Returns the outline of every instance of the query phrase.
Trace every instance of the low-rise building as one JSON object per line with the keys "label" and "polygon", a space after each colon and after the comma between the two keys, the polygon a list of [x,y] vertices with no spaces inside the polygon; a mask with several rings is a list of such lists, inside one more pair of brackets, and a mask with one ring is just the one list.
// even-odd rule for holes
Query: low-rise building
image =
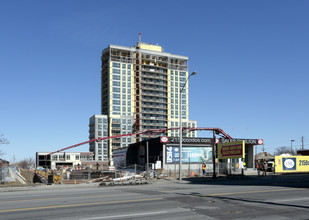
{"label": "low-rise building", "polygon": [[50,152],[36,152],[36,165],[37,167],[41,167],[49,169],[69,168],[76,169],[81,169],[86,167],[98,169],[98,168],[106,165],[107,167],[107,162],[97,161],[94,160],[94,156],[93,152],[62,152],[54,153],[50,156]]}

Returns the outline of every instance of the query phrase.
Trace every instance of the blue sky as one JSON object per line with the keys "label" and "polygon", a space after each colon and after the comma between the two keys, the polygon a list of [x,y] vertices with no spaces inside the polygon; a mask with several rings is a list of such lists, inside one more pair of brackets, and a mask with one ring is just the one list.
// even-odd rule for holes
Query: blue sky
{"label": "blue sky", "polygon": [[[196,76],[190,77],[190,119],[198,121],[198,127],[220,127],[233,137],[242,138],[263,138],[266,151],[273,153],[276,147],[285,146],[290,147],[291,139],[295,140],[293,146],[301,148],[301,136],[304,136],[305,147],[309,148],[308,90],[309,50],[308,38],[309,2],[304,0],[292,1],[278,0],[266,1],[160,1],[153,2],[143,1],[89,1],[71,0],[63,1],[19,0],[1,0],[0,5],[0,86],[1,101],[0,110],[0,132],[10,141],[10,145],[0,145],[0,149],[6,153],[5,158],[9,160],[33,157],[36,151],[52,151],[88,140],[88,127],[89,117],[100,112],[100,61],[101,51],[110,44],[133,46],[138,40],[138,33],[142,31],[142,41],[160,45],[168,52],[189,57],[189,70],[199,72]],[[74,151],[88,151],[88,144],[74,149]],[[199,136],[210,136],[206,131]]]}

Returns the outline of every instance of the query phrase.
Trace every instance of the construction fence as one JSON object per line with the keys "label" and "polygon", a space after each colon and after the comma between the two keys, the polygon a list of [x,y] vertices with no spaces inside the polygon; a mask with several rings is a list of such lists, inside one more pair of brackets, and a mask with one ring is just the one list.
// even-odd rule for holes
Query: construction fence
{"label": "construction fence", "polygon": [[[216,163],[216,165],[215,169],[216,175],[238,175],[242,174],[242,169],[240,168],[238,163]],[[186,163],[186,164],[182,166],[182,176],[184,177],[199,176],[203,176],[203,174],[202,163]],[[166,164],[165,169],[161,170],[162,174],[163,173],[169,177],[175,177],[179,176],[179,166],[178,162],[173,164]],[[214,171],[213,167],[213,163],[206,163],[206,170],[205,175],[208,176],[208,175],[212,176]]]}

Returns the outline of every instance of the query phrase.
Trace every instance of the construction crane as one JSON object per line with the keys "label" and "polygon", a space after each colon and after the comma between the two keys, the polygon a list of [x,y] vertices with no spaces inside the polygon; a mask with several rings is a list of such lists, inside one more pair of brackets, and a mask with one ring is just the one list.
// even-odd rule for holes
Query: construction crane
{"label": "construction crane", "polygon": [[[158,135],[162,133],[164,133],[169,130],[178,130],[181,128],[177,127],[179,128],[172,128],[154,129],[150,129],[145,131],[128,134],[117,135],[117,136],[106,137],[94,139],[76,144],[68,147],[63,148],[59,150],[52,152],[46,155],[49,155],[73,148],[86,144],[97,141],[100,141],[110,139],[119,138],[127,136],[131,136],[136,135],[145,134],[151,137],[154,135]],[[194,131],[201,131],[206,130],[211,131],[215,131],[216,134],[221,136],[224,138],[228,139],[232,139],[232,137],[225,132],[220,128],[207,127],[197,128],[186,127],[182,127],[182,131],[184,131],[188,130],[189,132]]]}

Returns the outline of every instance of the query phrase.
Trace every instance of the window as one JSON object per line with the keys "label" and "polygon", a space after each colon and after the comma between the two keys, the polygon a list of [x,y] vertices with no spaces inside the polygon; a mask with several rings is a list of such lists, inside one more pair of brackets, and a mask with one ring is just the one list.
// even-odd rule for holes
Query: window
{"label": "window", "polygon": [[129,63],[127,66],[127,69],[131,69],[131,65]]}
{"label": "window", "polygon": [[120,74],[120,69],[114,69],[111,71],[115,74]]}
{"label": "window", "polygon": [[120,86],[120,82],[118,81],[113,81],[113,86]]}
{"label": "window", "polygon": [[116,99],[120,99],[120,94],[113,94],[113,98]]}
{"label": "window", "polygon": [[118,106],[113,106],[113,111],[120,111],[120,107]]}
{"label": "window", "polygon": [[120,105],[121,101],[120,103],[120,100],[113,100],[113,105]]}
{"label": "window", "polygon": [[[113,92],[117,92],[117,93],[120,93],[120,88],[117,87],[113,87]],[[120,96],[120,95],[119,95]],[[120,97],[119,97],[120,98]]]}
{"label": "window", "polygon": [[182,76],[186,77],[186,72],[180,72],[180,76]]}
{"label": "window", "polygon": [[114,62],[113,63],[113,67],[120,68],[120,63]]}
{"label": "window", "polygon": [[126,68],[126,64],[124,62],[122,65],[122,68]]}
{"label": "window", "polygon": [[70,155],[66,155],[66,160],[70,160]]}
{"label": "window", "polygon": [[79,155],[76,155],[75,158],[75,160],[79,160]]}
{"label": "window", "polygon": [[120,80],[120,75],[113,75],[113,80]]}

